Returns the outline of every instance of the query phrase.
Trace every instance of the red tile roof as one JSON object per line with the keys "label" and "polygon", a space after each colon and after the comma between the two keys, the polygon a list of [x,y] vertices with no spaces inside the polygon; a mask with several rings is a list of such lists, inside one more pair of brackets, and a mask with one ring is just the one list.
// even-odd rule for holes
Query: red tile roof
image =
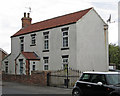
{"label": "red tile roof", "polygon": [[50,19],[36,23],[32,24],[29,26],[25,28],[20,30],[11,37],[13,37],[25,34],[32,32],[46,29],[60,26],[73,23],[77,22],[78,20],[82,18],[85,14],[89,12],[92,8],[90,8],[85,10],[84,10],[69,14],[65,15]]}
{"label": "red tile roof", "polygon": [[37,55],[36,53],[32,52],[22,52],[22,53],[26,59],[31,60],[40,60],[40,59]]}

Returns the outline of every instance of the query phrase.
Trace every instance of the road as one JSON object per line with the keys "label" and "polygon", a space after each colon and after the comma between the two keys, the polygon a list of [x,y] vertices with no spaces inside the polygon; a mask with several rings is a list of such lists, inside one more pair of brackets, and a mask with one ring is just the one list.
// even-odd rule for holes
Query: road
{"label": "road", "polygon": [[[29,94],[33,94],[30,96],[36,96],[34,95],[42,96],[44,95],[42,94],[46,94],[45,96],[62,96],[60,95],[65,96],[72,96],[70,94],[72,93],[72,89],[62,88],[55,87],[51,87],[45,86],[47,87],[35,86],[25,85],[17,83],[7,82],[3,82],[2,85],[2,94],[18,94],[17,96],[20,94],[27,94],[25,95]],[[54,94],[55,95],[50,95],[50,94]],[[43,95],[39,95],[37,94],[41,94]],[[12,96],[14,95],[10,95]],[[70,95],[67,95],[68,94]]]}

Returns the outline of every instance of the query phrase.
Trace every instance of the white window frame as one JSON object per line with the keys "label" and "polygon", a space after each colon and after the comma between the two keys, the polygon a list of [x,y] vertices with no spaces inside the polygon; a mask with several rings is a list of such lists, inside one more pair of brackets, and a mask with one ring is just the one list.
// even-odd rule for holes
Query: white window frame
{"label": "white window frame", "polygon": [[67,67],[68,65],[68,59],[69,61],[68,57],[64,57],[66,58],[62,58],[62,66],[64,70],[66,65]]}
{"label": "white window frame", "polygon": [[8,67],[9,69],[8,62],[9,61],[5,61],[5,73],[7,74],[9,70]]}
{"label": "white window frame", "polygon": [[[43,70],[47,71],[48,69],[49,71],[49,64],[48,66],[49,60],[48,56],[47,58],[42,59],[45,60],[43,62],[44,64],[43,67],[44,65]],[[47,65],[47,70],[46,68]]]}
{"label": "white window frame", "polygon": [[44,50],[48,50],[49,48],[49,32],[45,32],[43,33],[44,39]]}
{"label": "white window frame", "polygon": [[69,47],[69,32],[68,31],[69,27],[65,28],[63,28],[62,31],[63,40],[62,41],[62,47],[64,48]]}
{"label": "white window frame", "polygon": [[[32,67],[32,71],[34,71],[37,69],[36,68],[36,65],[34,61]],[[35,68],[34,70],[33,70],[33,66],[35,66],[34,68]]]}
{"label": "white window frame", "polygon": [[31,37],[31,45],[36,45],[36,34],[32,34]]}
{"label": "white window frame", "polygon": [[24,37],[20,37],[20,51],[24,51]]}

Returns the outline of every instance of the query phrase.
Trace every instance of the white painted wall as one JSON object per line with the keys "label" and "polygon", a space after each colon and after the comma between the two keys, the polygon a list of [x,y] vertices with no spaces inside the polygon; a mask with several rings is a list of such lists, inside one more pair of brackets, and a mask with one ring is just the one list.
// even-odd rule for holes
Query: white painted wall
{"label": "white painted wall", "polygon": [[94,10],[93,9],[87,13],[83,18],[78,21],[76,27],[77,25],[77,52],[76,50],[77,58],[77,69],[83,71],[93,71],[91,70],[98,71],[107,71],[108,69],[108,65],[106,53],[107,55],[107,53],[105,49],[105,45],[104,32],[104,27],[105,23],[101,20]]}
{"label": "white painted wall", "polygon": [[[42,71],[40,69],[41,65],[39,61],[32,60],[31,62],[30,60],[30,75],[32,70],[33,72],[32,67],[34,64],[35,66],[35,71]],[[35,62],[35,64],[32,63]]]}

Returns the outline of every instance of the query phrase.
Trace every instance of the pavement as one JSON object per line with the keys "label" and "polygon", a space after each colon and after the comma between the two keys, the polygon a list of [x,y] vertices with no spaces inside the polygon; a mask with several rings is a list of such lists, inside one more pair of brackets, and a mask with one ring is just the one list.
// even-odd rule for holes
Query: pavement
{"label": "pavement", "polygon": [[[56,87],[42,86],[36,86],[24,85],[19,83],[9,82],[2,82],[2,94],[26,94],[26,95],[29,94],[33,94],[35,96],[36,93],[36,95],[39,94],[48,94],[48,96],[50,96],[50,95],[50,94],[54,94],[55,95],[51,95],[52,96],[62,96],[60,95],[65,96],[63,95],[68,96],[68,95],[71,96],[72,90],[71,88],[60,88]],[[45,96],[43,95],[38,95],[41,96]],[[14,95],[10,95],[12,96]]]}

